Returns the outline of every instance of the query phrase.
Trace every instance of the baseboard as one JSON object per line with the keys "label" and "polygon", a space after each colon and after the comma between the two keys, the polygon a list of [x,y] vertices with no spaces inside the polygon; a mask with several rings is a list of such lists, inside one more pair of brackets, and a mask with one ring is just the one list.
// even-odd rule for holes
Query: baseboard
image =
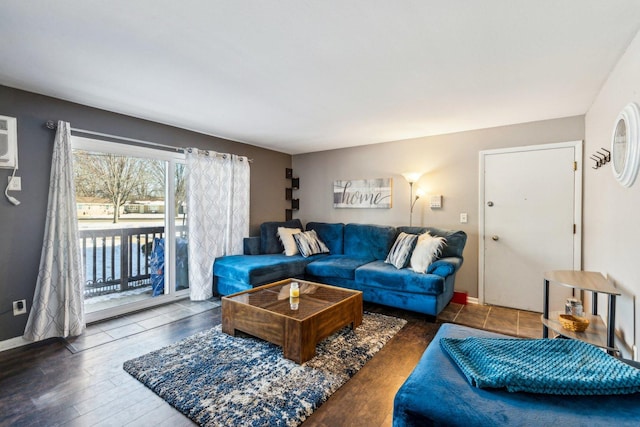
{"label": "baseboard", "polygon": [[21,336],[20,336],[18,337],[17,337],[2,341],[0,341],[0,352],[20,347],[27,345],[32,344],[33,342],[26,340]]}
{"label": "baseboard", "polygon": [[477,297],[467,297],[467,303],[470,304],[474,304],[478,305],[479,303],[479,301]]}

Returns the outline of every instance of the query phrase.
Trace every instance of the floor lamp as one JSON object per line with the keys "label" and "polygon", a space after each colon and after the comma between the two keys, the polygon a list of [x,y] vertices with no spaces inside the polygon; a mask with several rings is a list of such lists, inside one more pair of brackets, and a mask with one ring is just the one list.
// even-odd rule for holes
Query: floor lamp
{"label": "floor lamp", "polygon": [[423,173],[415,172],[407,172],[402,174],[405,179],[406,179],[410,186],[410,219],[409,226],[412,226],[412,219],[413,211],[415,204],[420,197],[421,193],[418,189],[416,192],[415,198],[413,192],[413,184],[419,180]]}

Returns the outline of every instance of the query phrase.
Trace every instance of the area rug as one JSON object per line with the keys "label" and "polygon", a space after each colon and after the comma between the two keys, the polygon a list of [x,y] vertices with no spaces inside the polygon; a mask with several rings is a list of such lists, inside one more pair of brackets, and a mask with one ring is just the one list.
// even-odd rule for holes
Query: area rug
{"label": "area rug", "polygon": [[316,348],[316,357],[301,365],[284,358],[280,347],[252,337],[233,337],[222,333],[220,325],[207,331],[196,334],[172,345],[125,362],[124,369],[163,399],[201,426],[298,426],[333,393],[346,382],[406,324],[405,320],[373,313],[364,313],[363,324],[355,330],[344,328],[319,343]]}

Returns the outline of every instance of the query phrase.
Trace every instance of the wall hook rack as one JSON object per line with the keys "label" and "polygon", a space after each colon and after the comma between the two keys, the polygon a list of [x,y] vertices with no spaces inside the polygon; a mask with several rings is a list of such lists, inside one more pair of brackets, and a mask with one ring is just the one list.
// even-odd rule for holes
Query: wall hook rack
{"label": "wall hook rack", "polygon": [[597,169],[611,161],[611,152],[605,148],[601,148],[605,153],[602,152],[598,150],[589,158],[595,161],[595,165],[592,169]]}

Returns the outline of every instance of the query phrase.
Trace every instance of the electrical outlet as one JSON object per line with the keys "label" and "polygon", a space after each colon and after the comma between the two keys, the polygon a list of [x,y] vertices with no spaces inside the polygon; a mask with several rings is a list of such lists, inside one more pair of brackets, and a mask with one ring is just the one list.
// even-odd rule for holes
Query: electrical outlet
{"label": "electrical outlet", "polygon": [[8,191],[21,191],[21,177],[17,176],[12,177],[10,175],[8,178]]}
{"label": "electrical outlet", "polygon": [[26,309],[26,300],[22,300],[14,301],[13,304],[13,312],[14,316],[20,315],[22,314],[26,314],[27,310]]}

